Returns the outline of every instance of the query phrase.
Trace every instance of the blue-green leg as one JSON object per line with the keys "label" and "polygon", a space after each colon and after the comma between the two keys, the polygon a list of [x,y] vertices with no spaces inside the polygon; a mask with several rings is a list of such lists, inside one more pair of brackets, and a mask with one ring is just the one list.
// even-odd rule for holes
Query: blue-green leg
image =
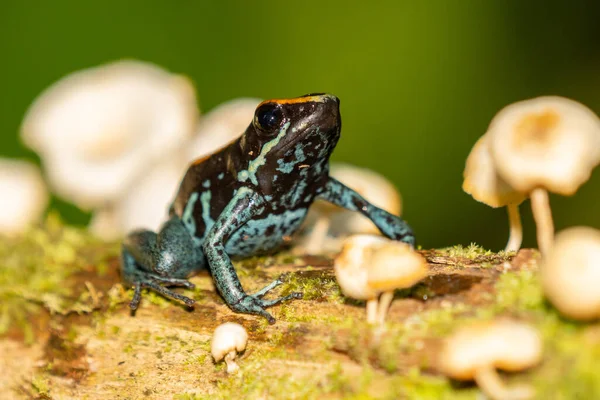
{"label": "blue-green leg", "polygon": [[276,320],[264,309],[290,299],[301,298],[301,293],[295,293],[273,300],[265,300],[261,298],[268,292],[283,282],[280,278],[251,296],[245,293],[230,259],[225,250],[225,244],[234,232],[246,223],[254,216],[263,211],[265,201],[258,194],[247,188],[241,188],[223,211],[220,216],[210,230],[203,244],[203,250],[216,287],[230,308],[237,312],[264,316],[271,325]]}
{"label": "blue-green leg", "polygon": [[165,286],[180,286],[188,288],[195,287],[185,278],[194,272],[203,268],[204,260],[201,250],[194,244],[191,236],[180,219],[172,216],[163,226],[158,234],[147,230],[138,230],[131,233],[123,241],[121,265],[123,278],[126,284],[134,286],[134,295],[130,305],[131,310],[136,310],[140,302],[142,288],[149,288],[167,297],[181,301],[190,306],[194,304],[194,300],[176,293],[166,288]]}
{"label": "blue-green leg", "polygon": [[401,241],[409,244],[415,246],[415,239],[412,228],[401,218],[391,214],[371,204],[356,192],[335,179],[330,177],[326,185],[326,190],[319,197],[334,204],[353,211],[358,211],[370,219],[384,235],[392,239]]}

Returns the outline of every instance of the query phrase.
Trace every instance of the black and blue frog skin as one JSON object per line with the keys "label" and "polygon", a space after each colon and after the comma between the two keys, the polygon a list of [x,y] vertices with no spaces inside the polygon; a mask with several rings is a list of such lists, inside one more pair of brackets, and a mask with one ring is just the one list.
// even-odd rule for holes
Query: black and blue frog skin
{"label": "black and blue frog skin", "polygon": [[134,231],[124,240],[122,254],[122,271],[124,280],[136,289],[130,307],[135,310],[138,306],[142,288],[149,288],[165,296],[192,305],[194,300],[168,290],[167,286],[194,287],[186,278],[204,269],[209,269],[216,287],[230,308],[236,312],[262,315],[272,324],[276,321],[265,309],[286,300],[302,297],[299,292],[273,300],[262,299],[265,294],[283,282],[279,279],[250,296],[244,292],[230,258],[240,258],[272,252],[280,247],[298,230],[311,204],[318,198],[348,209],[360,212],[372,220],[385,236],[414,245],[414,237],[411,229],[402,219],[372,205],[354,191],[328,175],[328,161],[340,137],[341,123],[338,98],[327,94],[311,94],[296,98],[265,101],[257,107],[253,120],[243,135],[236,141],[212,155],[193,163],[185,175],[170,211],[170,218],[157,233],[145,230]]}

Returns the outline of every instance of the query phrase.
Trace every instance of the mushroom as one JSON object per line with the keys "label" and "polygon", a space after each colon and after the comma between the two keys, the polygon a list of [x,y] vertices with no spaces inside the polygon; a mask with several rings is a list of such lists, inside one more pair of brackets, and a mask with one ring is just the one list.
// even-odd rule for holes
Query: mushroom
{"label": "mushroom", "polygon": [[492,399],[503,400],[529,399],[535,395],[533,388],[525,385],[506,387],[498,375],[496,367],[507,371],[520,371],[531,367],[539,363],[542,357],[542,343],[540,335],[534,328],[523,323],[503,318],[491,321],[479,322],[461,328],[450,337],[446,339],[439,357],[438,367],[441,372],[454,379],[461,380],[474,380],[484,393]]}
{"label": "mushroom", "polygon": [[540,266],[540,271],[544,293],[550,301],[563,315],[576,320],[588,320],[600,318],[600,258],[600,231],[589,227],[571,227],[556,234],[555,242]]}
{"label": "mushroom", "polygon": [[394,290],[411,287],[426,276],[428,272],[428,265],[424,258],[414,251],[411,246],[405,243],[391,240],[377,235],[361,234],[351,236],[344,241],[341,252],[334,262],[334,268],[337,281],[344,295],[355,299],[367,300],[367,322],[371,324],[376,323],[383,324],[393,297]]}
{"label": "mushroom", "polygon": [[116,200],[110,209],[102,209],[94,214],[90,227],[93,233],[106,240],[114,240],[137,228],[146,228],[156,231],[165,220],[168,208],[184,175],[189,164],[196,159],[204,157],[216,151],[242,134],[253,117],[256,106],[261,100],[249,98],[240,98],[223,103],[201,117],[194,137],[186,141],[184,157],[180,157],[169,152],[161,159],[156,161],[146,170],[145,175],[139,178],[127,191],[126,195]]}
{"label": "mushroom", "polygon": [[39,220],[47,206],[49,197],[39,169],[31,163],[20,160],[0,159],[0,212],[0,234],[10,236],[22,234],[31,224]]}
{"label": "mushroom", "polygon": [[[326,250],[339,251],[341,240],[338,240],[352,234],[380,234],[379,229],[366,217],[359,213],[343,209],[328,202],[317,200],[311,207],[304,226],[309,232],[300,242],[299,246],[304,253],[316,254]],[[401,197],[394,185],[383,176],[371,170],[344,163],[332,163],[330,167],[330,175],[354,190],[374,205],[383,209],[395,215],[400,215],[402,206]],[[330,232],[339,239],[327,240]]]}
{"label": "mushroom", "polygon": [[21,133],[23,141],[39,154],[51,187],[55,193],[85,209],[103,208],[123,196],[134,183],[144,175],[149,166],[168,153],[176,157],[185,140],[192,135],[196,125],[198,113],[194,88],[187,78],[170,73],[152,64],[134,61],[120,61],[73,73],[63,78],[44,91],[29,108],[22,124]]}
{"label": "mushroom", "polygon": [[115,201],[111,207],[99,210],[95,212],[90,223],[90,230],[99,237],[105,240],[116,240],[134,229],[142,228],[157,231],[168,216],[168,209],[174,197],[187,168],[187,164],[184,159],[168,154],[165,158],[158,161],[147,169],[146,174],[130,187],[126,195]]}
{"label": "mushroom", "polygon": [[600,119],[590,109],[575,101],[560,97],[539,97],[532,99],[518,102],[505,107],[493,118],[488,131],[490,150],[498,173],[506,183],[517,191],[530,195],[533,213],[537,228],[538,247],[544,256],[552,245],[554,230],[548,195],[548,191],[567,196],[573,195],[581,185],[589,179],[592,169],[600,163]]}
{"label": "mushroom", "polygon": [[262,100],[254,98],[238,98],[226,102],[219,105],[203,116],[199,123],[194,136],[191,141],[186,147],[189,161],[211,154],[238,138],[246,129],[252,120],[257,106]]}
{"label": "mushroom", "polygon": [[519,205],[526,199],[526,195],[516,191],[507,184],[502,178],[498,176],[489,148],[489,139],[486,134],[477,141],[467,159],[465,169],[463,174],[464,180],[462,187],[465,192],[469,194],[476,200],[494,208],[506,206],[508,211],[509,221],[509,239],[504,251],[518,251],[521,245],[523,236],[522,225],[519,210]]}
{"label": "mushroom", "polygon": [[227,373],[231,374],[236,372],[240,369],[235,360],[237,353],[243,352],[247,346],[248,335],[244,327],[236,323],[228,322],[218,326],[214,332],[211,347],[211,353],[216,363],[224,359],[227,365]]}

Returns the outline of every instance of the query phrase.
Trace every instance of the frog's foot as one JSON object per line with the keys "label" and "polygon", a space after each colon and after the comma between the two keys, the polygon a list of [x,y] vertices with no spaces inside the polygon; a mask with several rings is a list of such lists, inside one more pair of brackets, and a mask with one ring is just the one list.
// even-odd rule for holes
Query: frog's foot
{"label": "frog's foot", "polygon": [[161,277],[153,274],[147,274],[148,277],[134,282],[134,295],[129,305],[131,310],[135,310],[138,308],[141,298],[141,290],[144,288],[148,288],[168,298],[174,299],[183,302],[188,306],[192,306],[196,301],[192,299],[174,292],[159,284],[162,283],[171,286],[184,287],[190,289],[194,289],[195,285],[185,279],[181,279]]}
{"label": "frog's foot", "polygon": [[[284,273],[271,283],[255,293],[252,296],[259,298],[261,298],[273,289],[289,280],[289,275],[288,273]],[[302,295],[299,292],[300,296]]]}
{"label": "frog's foot", "polygon": [[302,298],[302,293],[296,292],[290,294],[273,300],[268,300],[260,298],[264,293],[258,296],[261,291],[254,295],[246,295],[240,299],[237,303],[231,305],[232,309],[237,312],[251,314],[259,315],[264,317],[268,320],[269,324],[274,324],[276,320],[272,315],[265,311],[265,308],[273,306],[285,301],[293,299],[298,299]]}

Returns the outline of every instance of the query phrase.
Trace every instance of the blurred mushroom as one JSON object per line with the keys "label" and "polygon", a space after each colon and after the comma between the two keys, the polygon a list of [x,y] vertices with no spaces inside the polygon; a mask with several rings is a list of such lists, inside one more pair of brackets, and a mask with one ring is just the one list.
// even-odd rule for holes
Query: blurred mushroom
{"label": "blurred mushroom", "polygon": [[527,196],[512,189],[502,178],[498,176],[489,148],[489,138],[485,134],[477,141],[467,159],[465,169],[463,174],[464,180],[462,187],[465,192],[469,194],[476,200],[494,208],[506,206],[508,211],[509,219],[509,239],[504,251],[518,251],[521,245],[523,236],[522,225],[518,206],[525,200]]}
{"label": "blurred mushroom", "polygon": [[409,244],[391,240],[377,235],[360,234],[352,236],[346,239],[343,244],[342,251],[333,263],[337,281],[344,295],[358,300],[367,300],[367,322],[383,324],[386,314],[393,299],[393,290],[411,287],[426,276],[428,272],[428,265],[424,258],[414,251]]}
{"label": "blurred mushroom", "polygon": [[209,155],[240,137],[252,121],[257,105],[263,100],[252,98],[237,98],[221,104],[216,107],[202,117],[195,134],[191,141],[186,147],[189,161]]}
{"label": "blurred mushroom", "polygon": [[588,320],[600,318],[600,231],[589,227],[574,227],[561,231],[556,235],[555,242],[540,266],[540,270],[544,292],[550,301],[561,313],[570,318],[578,320]]}
{"label": "blurred mushroom", "polygon": [[194,137],[185,143],[184,158],[177,154],[167,153],[162,159],[155,161],[135,183],[128,190],[126,195],[114,202],[112,207],[101,210],[94,214],[91,225],[91,230],[97,235],[107,240],[117,239],[133,229],[142,228],[157,230],[166,218],[168,208],[184,175],[189,164],[196,159],[206,156],[216,151],[238,137],[245,130],[252,119],[256,106],[261,100],[246,98],[240,98],[224,103],[202,116]]}
{"label": "blurred mushroom", "polygon": [[227,373],[230,374],[237,372],[239,367],[235,361],[237,354],[245,350],[247,343],[248,335],[244,327],[236,323],[227,322],[217,327],[214,332],[211,347],[211,353],[216,363],[224,359],[227,365]]}
{"label": "blurred mushroom", "polygon": [[105,240],[116,240],[134,229],[143,228],[157,231],[168,216],[168,209],[176,194],[179,185],[186,171],[187,162],[169,153],[165,159],[160,160],[148,168],[145,175],[140,178],[136,183],[131,186],[125,196],[114,202],[112,206],[94,213],[90,226],[92,232]]}
{"label": "blurred mushroom", "polygon": [[9,236],[21,234],[33,223],[37,222],[45,210],[48,203],[49,197],[40,172],[36,166],[28,162],[19,160],[0,159],[0,212],[0,234]]}
{"label": "blurred mushroom", "polygon": [[538,247],[544,256],[552,244],[554,230],[548,195],[548,191],[563,195],[573,195],[581,185],[589,179],[592,170],[600,161],[600,120],[592,111],[580,103],[562,97],[541,97],[511,104],[500,111],[492,121],[488,132],[490,149],[498,173],[511,187],[520,192],[530,194],[533,212],[537,227]]}
{"label": "blurred mushroom", "polygon": [[523,385],[506,387],[498,375],[496,368],[508,371],[520,371],[531,367],[539,363],[542,357],[542,341],[537,331],[528,325],[507,319],[499,319],[494,321],[480,322],[461,328],[445,341],[443,348],[440,354],[438,367],[442,373],[454,379],[461,380],[470,380],[474,379],[483,392],[492,399],[501,400],[507,400],[528,399],[534,396],[533,388]]}
{"label": "blurred mushroom", "polygon": [[[357,212],[349,211],[328,202],[318,200],[311,207],[304,226],[308,232],[299,242],[299,248],[304,252],[311,254],[317,254],[327,250],[338,251],[342,239],[352,234],[380,234],[379,229],[366,217]],[[395,215],[400,215],[402,205],[400,195],[392,183],[381,175],[371,170],[344,163],[330,163],[330,175],[356,191],[371,203]],[[328,239],[330,233],[338,239]]]}
{"label": "blurred mushroom", "polygon": [[44,91],[29,108],[22,125],[22,139],[30,147],[39,153],[51,187],[60,196],[85,209],[104,207],[124,195],[144,174],[148,167],[165,154],[173,154],[183,146],[183,142],[192,135],[196,125],[198,113],[194,87],[187,78],[173,74],[151,64],[135,61],[120,61],[76,72],[63,78]]}

